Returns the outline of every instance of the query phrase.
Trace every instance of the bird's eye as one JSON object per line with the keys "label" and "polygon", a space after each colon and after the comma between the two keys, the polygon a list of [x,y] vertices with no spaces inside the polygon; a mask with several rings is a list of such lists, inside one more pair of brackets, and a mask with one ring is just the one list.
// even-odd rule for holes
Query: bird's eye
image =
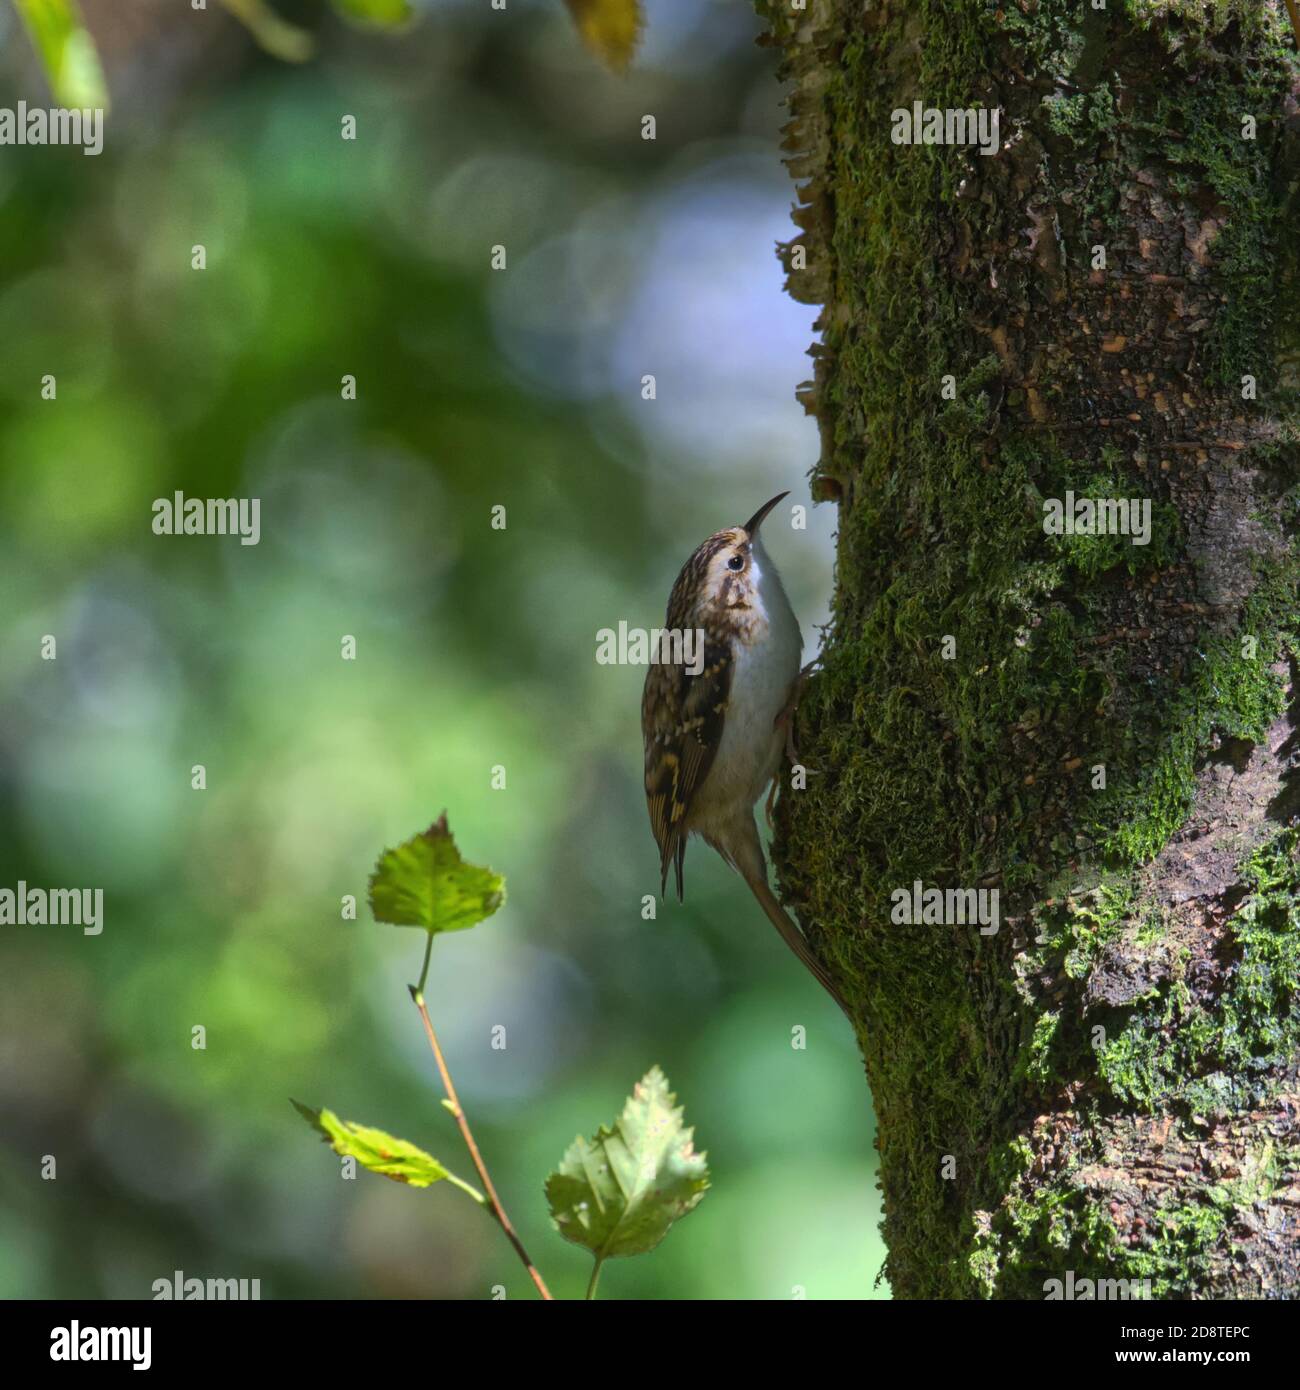
{"label": "bird's eye", "polygon": [[733,555],[728,561],[728,568],[733,571],[738,571],[742,569],[744,565],[744,558],[740,555]]}

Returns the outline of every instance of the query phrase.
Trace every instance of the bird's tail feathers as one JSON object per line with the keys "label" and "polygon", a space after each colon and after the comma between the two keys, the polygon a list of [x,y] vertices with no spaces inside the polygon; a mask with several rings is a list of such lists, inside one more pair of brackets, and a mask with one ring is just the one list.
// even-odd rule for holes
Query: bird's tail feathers
{"label": "bird's tail feathers", "polygon": [[786,943],[852,1022],[853,1016],[826,969],[813,953],[810,946],[793,920],[785,911],[764,879],[746,879],[750,887],[763,910]]}
{"label": "bird's tail feathers", "polygon": [[683,882],[683,869],[686,846],[686,835],[680,834],[674,839],[670,838],[661,851],[661,897],[667,899],[667,882],[670,863],[674,864],[676,889],[679,902],[684,901]]}

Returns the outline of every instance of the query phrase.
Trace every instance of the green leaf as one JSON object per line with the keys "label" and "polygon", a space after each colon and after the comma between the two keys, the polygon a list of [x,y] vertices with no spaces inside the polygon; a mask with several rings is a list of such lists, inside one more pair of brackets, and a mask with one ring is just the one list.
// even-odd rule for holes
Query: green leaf
{"label": "green leaf", "polygon": [[641,29],[641,13],[639,0],[565,0],[585,45],[612,70],[619,73],[626,71],[634,53]]}
{"label": "green leaf", "polygon": [[305,62],[314,50],[314,38],[307,31],[285,20],[264,0],[223,0],[226,9],[242,21],[262,48],[273,56],[288,62]]}
{"label": "green leaf", "polygon": [[346,19],[368,26],[388,28],[399,27],[410,21],[413,12],[409,0],[332,0],[333,8]]}
{"label": "green leaf", "polygon": [[706,1156],[693,1150],[693,1129],[685,1127],[663,1072],[656,1066],[637,1084],[613,1130],[603,1126],[589,1142],[578,1136],[559,1166],[546,1180],[546,1195],[554,1221],[563,1237],[592,1251],[598,1260],[647,1252],[659,1244],[673,1224],[697,1205],[710,1184]]}
{"label": "green leaf", "polygon": [[464,862],[457,849],[444,813],[431,827],[395,849],[386,850],[380,858],[369,884],[370,905],[376,920],[399,926],[417,926],[434,933],[467,929],[495,913],[505,900],[505,879],[489,869]]}
{"label": "green leaf", "polygon": [[108,108],[108,94],[94,42],[86,28],[75,0],[15,0],[18,11],[44,66],[55,102],[64,107],[87,109]]}
{"label": "green leaf", "polygon": [[291,1102],[305,1120],[315,1128],[340,1156],[352,1156],[366,1169],[417,1188],[427,1187],[451,1176],[437,1160],[416,1146],[379,1130],[351,1122],[341,1121],[329,1109],[314,1110],[296,1101]]}

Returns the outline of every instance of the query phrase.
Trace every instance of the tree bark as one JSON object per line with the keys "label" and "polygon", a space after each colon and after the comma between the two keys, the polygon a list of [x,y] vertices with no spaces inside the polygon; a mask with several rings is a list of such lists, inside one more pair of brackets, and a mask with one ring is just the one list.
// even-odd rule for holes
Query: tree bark
{"label": "tree bark", "polygon": [[[1297,519],[1300,508],[1300,121],[1294,40],[1283,1],[1009,0],[760,0],[791,87],[786,147],[799,190],[798,237],[781,249],[795,298],[822,305],[813,381],[800,392],[822,431],[812,495],[840,505],[834,621],[797,715],[809,789],[782,797],[775,856],[784,896],[854,1008],[877,1117],[888,1277],[896,1297],[1056,1297],[1053,1280],[1135,1280],[1157,1298],[1280,1297],[1300,1292],[1300,973]],[[894,143],[892,112],[921,107],[998,109],[998,148]],[[1151,500],[1151,537],[1046,533],[1045,502],[1074,497]],[[944,924],[899,920],[917,881],[925,888],[998,890],[998,925]]]}

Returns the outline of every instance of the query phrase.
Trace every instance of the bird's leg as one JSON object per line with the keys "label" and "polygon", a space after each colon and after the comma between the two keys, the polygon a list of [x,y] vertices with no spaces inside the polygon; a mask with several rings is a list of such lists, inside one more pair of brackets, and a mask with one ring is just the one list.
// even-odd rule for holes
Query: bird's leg
{"label": "bird's leg", "polygon": [[774,774],[770,784],[769,791],[765,805],[765,816],[769,830],[773,828],[773,811],[780,784],[780,774]]}
{"label": "bird's leg", "polygon": [[802,673],[794,683],[787,703],[774,719],[774,728],[785,728],[785,754],[791,765],[796,765],[799,761],[794,739],[794,714],[797,706],[799,693],[804,679]]}

